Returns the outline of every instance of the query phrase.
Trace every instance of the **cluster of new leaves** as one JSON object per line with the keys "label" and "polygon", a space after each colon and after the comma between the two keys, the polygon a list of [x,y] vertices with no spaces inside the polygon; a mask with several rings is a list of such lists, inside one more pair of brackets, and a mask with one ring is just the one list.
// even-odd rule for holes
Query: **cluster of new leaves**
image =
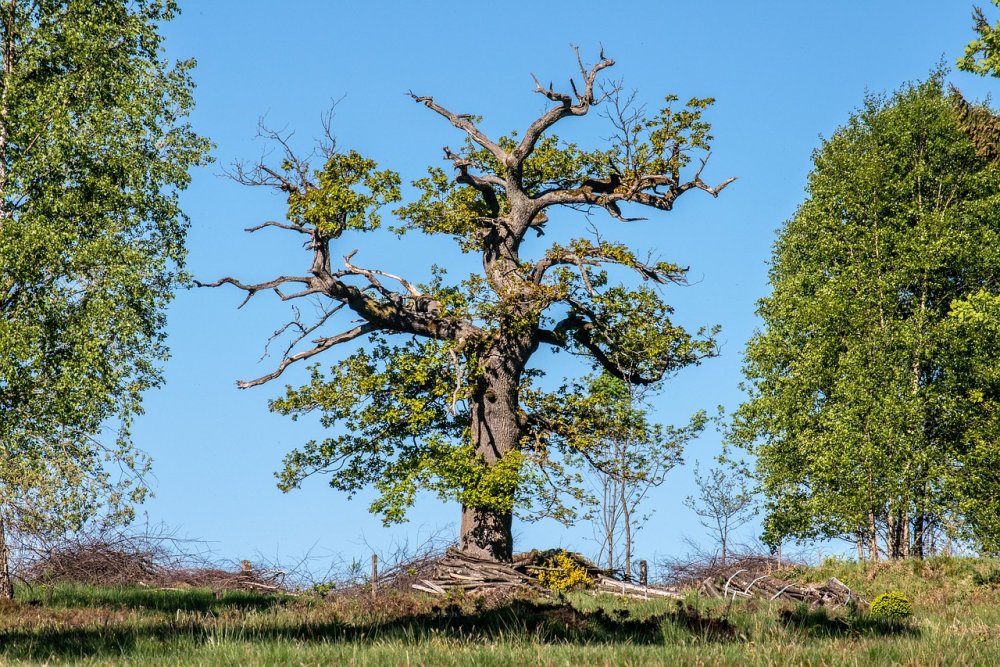
{"label": "cluster of new leaves", "polygon": [[[301,227],[309,227],[335,238],[347,230],[372,231],[380,226],[379,208],[385,204],[400,200],[400,176],[389,170],[378,170],[376,162],[353,151],[342,153],[330,151],[326,158],[322,169],[315,171],[310,187],[291,190],[288,200],[288,220]],[[286,177],[304,179],[298,170],[308,166],[289,159],[282,166]]]}
{"label": "cluster of new leaves", "polygon": [[[702,186],[699,169],[694,180],[684,183],[681,170],[690,163],[693,151],[708,152],[712,137],[701,113],[715,100],[692,98],[682,110],[674,111],[677,96],[667,96],[664,108],[651,118],[630,102],[618,102],[617,91],[612,92],[617,112],[609,115],[616,130],[609,148],[588,150],[561,140],[554,134],[541,135],[519,168],[516,178],[519,190],[533,199],[561,191],[590,195],[575,203],[588,207],[603,207],[616,218],[623,219],[619,203],[629,201],[670,210],[675,196],[688,189]],[[399,234],[414,229],[430,234],[443,233],[453,236],[465,252],[480,251],[492,223],[509,212],[509,169],[489,150],[467,137],[458,153],[445,149],[446,156],[460,172],[454,179],[437,167],[428,168],[428,176],[413,182],[420,198],[394,211],[405,223],[394,228]],[[497,140],[498,148],[512,153],[518,146],[519,134],[514,132]],[[531,226],[540,235],[549,218],[540,210]],[[661,198],[665,191],[673,195]]]}
{"label": "cluster of new leaves", "polygon": [[952,517],[956,474],[965,463],[967,437],[965,399],[968,377],[955,370],[961,345],[949,316],[952,303],[997,282],[1000,262],[999,172],[978,155],[943,89],[942,75],[905,88],[890,98],[868,97],[863,108],[816,151],[805,203],[780,232],[771,269],[772,294],[758,303],[765,328],[748,342],[745,370],[751,398],[737,413],[735,438],[755,453],[767,503],[766,538],[774,544],[783,538],[843,535],[863,537],[867,545],[882,538],[890,555],[906,555],[908,548],[921,549],[923,536]]}
{"label": "cluster of new leaves", "polygon": [[[959,69],[983,75],[1000,76],[1000,24],[990,24],[981,8],[975,7],[973,15],[977,37],[966,46],[964,54],[958,61]],[[1000,0],[992,0],[994,5],[1000,7]]]}
{"label": "cluster of new leaves", "polygon": [[643,108],[635,106],[634,97],[623,100],[617,97],[613,101],[616,107],[613,114],[608,114],[616,129],[615,144],[607,159],[615,176],[621,178],[620,189],[646,185],[653,174],[658,180],[654,183],[658,187],[678,187],[682,185],[682,170],[690,164],[693,151],[708,152],[713,137],[710,133],[710,124],[702,119],[702,112],[716,102],[713,98],[691,98],[682,110],[674,110],[673,106],[679,99],[675,94],[665,97],[666,104],[654,117],[647,117]]}
{"label": "cluster of new leaves", "polygon": [[[631,289],[622,285],[614,285],[600,292],[594,291],[588,300],[572,299],[569,315],[557,325],[555,332],[558,336],[565,330],[569,331],[566,347],[583,355],[597,357],[601,365],[622,379],[639,385],[659,380],[684,367],[698,363],[703,359],[717,354],[717,326],[709,330],[701,329],[694,335],[671,322],[673,308],[664,303],[658,290],[642,286]],[[591,284],[605,282],[603,275],[590,279]],[[587,281],[587,272],[583,271],[583,279]]]}
{"label": "cluster of new leaves", "polygon": [[[183,122],[192,105],[191,62],[164,63],[157,26],[175,14],[175,3],[158,1],[13,0],[0,10],[3,70],[0,76],[0,400],[0,506],[11,529],[21,520],[33,530],[42,516],[58,527],[76,527],[96,509],[98,497],[115,502],[141,498],[142,490],[119,488],[106,468],[110,463],[140,477],[146,464],[129,442],[127,424],[139,411],[142,392],[161,383],[159,364],[165,359],[163,311],[182,275],[186,222],[177,205],[177,192],[188,184],[188,167],[203,161],[208,145]],[[104,445],[93,440],[109,419],[121,426],[116,442]]]}

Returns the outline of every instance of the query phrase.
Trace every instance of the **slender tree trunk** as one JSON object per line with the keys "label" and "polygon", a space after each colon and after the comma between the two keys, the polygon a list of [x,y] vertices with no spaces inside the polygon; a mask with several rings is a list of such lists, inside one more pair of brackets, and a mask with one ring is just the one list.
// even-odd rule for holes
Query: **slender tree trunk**
{"label": "slender tree trunk", "polygon": [[9,600],[13,598],[13,585],[10,570],[10,550],[8,545],[6,527],[2,511],[0,511],[0,599],[4,599]]}
{"label": "slender tree trunk", "polygon": [[887,518],[887,556],[889,560],[894,560],[898,559],[899,552],[898,545],[899,534],[895,511],[894,509],[890,509]]}
{"label": "slender tree trunk", "polygon": [[[629,470],[627,468],[627,456],[630,446],[630,439],[627,435],[624,440],[618,444],[618,488],[624,527],[624,561],[623,572],[625,581],[631,581],[631,564],[633,560],[633,551],[632,528],[630,501],[628,491]],[[633,404],[630,393],[629,408]]]}
{"label": "slender tree trunk", "polygon": [[925,540],[928,521],[925,511],[927,500],[927,486],[925,480],[927,476],[924,465],[920,465],[918,474],[920,478],[916,487],[912,536],[912,544],[911,555],[922,560],[925,556]]}
{"label": "slender tree trunk", "polygon": [[[8,214],[4,201],[6,194],[8,180],[9,106],[10,83],[12,78],[13,55],[16,3],[11,0],[0,14],[0,28],[3,32],[2,39],[2,66],[3,70],[0,74],[0,231],[3,227],[4,221]],[[5,521],[2,507],[0,507],[0,599],[13,599],[13,588],[9,565],[9,551]]]}
{"label": "slender tree trunk", "polygon": [[721,553],[721,564],[725,566],[727,558],[728,526],[724,523],[719,522],[719,530]]}
{"label": "slender tree trunk", "polygon": [[614,542],[613,527],[609,527],[608,534],[608,569],[612,571],[615,567],[614,558]]}
{"label": "slender tree trunk", "polygon": [[604,539],[608,549],[608,570],[615,570],[615,532],[618,526],[618,509],[615,499],[614,481],[605,476],[601,481],[602,504],[601,509],[602,514],[601,520],[604,525]]}
{"label": "slender tree trunk", "polygon": [[880,559],[879,554],[878,538],[877,521],[875,511],[870,511],[869,516],[869,549],[872,562],[878,563]]}
{"label": "slender tree trunk", "polygon": [[620,489],[625,537],[623,574],[625,581],[631,581],[632,544],[631,517],[630,509],[628,505],[626,493],[627,489],[627,482],[623,476],[620,482]]}
{"label": "slender tree trunk", "polygon": [[908,498],[899,520],[901,528],[900,547],[900,556],[904,559],[909,558],[911,554],[910,549],[910,520],[909,513],[907,509],[909,503]]}

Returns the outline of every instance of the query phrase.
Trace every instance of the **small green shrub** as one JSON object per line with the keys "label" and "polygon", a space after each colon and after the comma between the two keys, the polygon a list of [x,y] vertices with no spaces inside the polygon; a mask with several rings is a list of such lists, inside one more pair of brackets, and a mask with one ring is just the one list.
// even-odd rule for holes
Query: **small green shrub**
{"label": "small green shrub", "polygon": [[912,603],[909,598],[899,591],[891,591],[880,595],[873,600],[870,606],[870,615],[893,622],[898,622],[908,619],[912,614]]}
{"label": "small green shrub", "polygon": [[984,571],[977,571],[973,573],[973,583],[979,586],[988,586],[1000,584],[1000,566],[993,565]]}
{"label": "small green shrub", "polygon": [[325,599],[336,587],[336,584],[333,582],[323,582],[314,584],[309,590],[312,594]]}

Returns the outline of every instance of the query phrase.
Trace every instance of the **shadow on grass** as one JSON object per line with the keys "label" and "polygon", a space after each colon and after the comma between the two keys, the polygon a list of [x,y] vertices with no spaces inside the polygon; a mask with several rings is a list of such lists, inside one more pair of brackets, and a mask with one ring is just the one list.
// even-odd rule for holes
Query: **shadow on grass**
{"label": "shadow on grass", "polygon": [[212,613],[176,614],[171,618],[135,619],[130,623],[67,627],[64,623],[45,627],[0,631],[0,663],[5,659],[39,660],[129,655],[138,651],[167,651],[193,647],[210,642],[322,641],[347,643],[396,642],[411,644],[435,638],[475,643],[521,642],[592,645],[599,644],[662,645],[682,637],[687,641],[728,641],[740,639],[739,631],[725,619],[707,617],[693,607],[680,606],[670,613],[642,618],[632,617],[626,609],[609,613],[602,609],[581,612],[565,604],[540,603],[526,600],[514,600],[490,609],[470,611],[451,605],[382,622],[350,623],[328,618],[320,620],[260,614],[251,619],[216,618]]}
{"label": "shadow on grass", "polygon": [[24,603],[52,608],[94,608],[148,610],[174,612],[178,610],[194,612],[218,612],[225,608],[233,608],[245,610],[263,610],[285,604],[290,598],[279,595],[268,595],[246,591],[226,591],[218,594],[208,589],[187,589],[171,590],[130,587],[94,587],[82,585],[56,585],[39,587],[19,593],[18,600]]}
{"label": "shadow on grass", "polygon": [[842,615],[833,615],[823,608],[812,609],[806,606],[800,606],[793,609],[784,608],[779,612],[779,619],[786,627],[800,630],[813,637],[876,636],[907,636],[916,637],[920,635],[919,629],[904,621],[894,621],[849,611]]}

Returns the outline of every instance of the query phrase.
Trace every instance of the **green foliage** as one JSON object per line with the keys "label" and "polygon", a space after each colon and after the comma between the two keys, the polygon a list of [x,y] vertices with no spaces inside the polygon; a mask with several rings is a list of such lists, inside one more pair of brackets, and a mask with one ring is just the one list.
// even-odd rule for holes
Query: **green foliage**
{"label": "green foliage", "polygon": [[[352,150],[345,153],[333,152],[327,157],[323,169],[315,172],[317,187],[290,193],[288,201],[288,220],[300,226],[310,226],[334,237],[347,230],[370,231],[379,228],[381,221],[377,210],[383,205],[400,200],[400,180],[397,173],[387,170],[378,170],[376,162]],[[283,165],[285,173],[293,178],[299,165],[287,160]]]}
{"label": "green foliage", "polygon": [[612,160],[620,169],[622,173],[637,179],[648,173],[679,175],[682,168],[690,164],[692,149],[708,151],[713,137],[710,133],[710,124],[702,119],[702,112],[715,103],[714,98],[691,98],[682,110],[674,110],[673,105],[680,99],[675,94],[664,97],[665,105],[651,118],[633,117],[631,127],[620,127],[625,139],[616,147]]}
{"label": "green foliage", "polygon": [[556,591],[564,592],[586,587],[592,583],[592,579],[588,576],[586,567],[575,560],[565,551],[560,551],[545,561],[543,567],[537,570],[537,576],[539,583],[546,587]]}
{"label": "green foliage", "polygon": [[337,587],[336,583],[332,581],[327,581],[314,584],[308,589],[310,593],[320,598],[325,598],[335,591]]}
{"label": "green foliage", "polygon": [[891,591],[878,596],[871,602],[869,610],[871,615],[885,619],[894,622],[900,622],[909,618],[913,612],[913,605],[909,598],[899,591]]}
{"label": "green foliage", "polygon": [[1000,117],[986,104],[974,104],[965,99],[957,89],[952,86],[950,98],[957,112],[959,124],[963,131],[967,133],[972,140],[979,155],[990,161],[995,165],[1000,163]]}
{"label": "green foliage", "polygon": [[[966,466],[987,465],[990,454],[976,451],[992,437],[983,374],[995,359],[973,318],[951,314],[953,306],[998,283],[1000,262],[1000,172],[984,159],[960,126],[957,111],[944,92],[941,73],[925,82],[906,86],[890,97],[869,96],[860,110],[815,152],[806,201],[784,226],[776,243],[770,276],[773,293],[758,303],[764,328],[748,342],[745,370],[750,398],[736,413],[732,439],[757,455],[757,468],[767,502],[766,539],[774,545],[786,537],[865,536],[866,545],[872,529],[912,522],[910,537],[922,526],[957,524],[974,516],[989,523],[986,510],[969,506],[968,486],[979,484]],[[887,549],[898,556],[910,547],[896,536]],[[988,504],[987,480],[975,497]]]}
{"label": "green foliage", "polygon": [[[963,55],[958,61],[957,66],[963,70],[983,75],[1000,76],[1000,23],[991,26],[981,8],[976,7],[974,11],[975,30],[978,36],[967,45]],[[1000,7],[1000,0],[992,0],[994,5]]]}
{"label": "green foliage", "polygon": [[330,485],[351,495],[372,484],[381,493],[370,508],[388,523],[402,521],[419,488],[437,491],[442,498],[455,499],[455,494],[467,487],[480,498],[490,498],[488,487],[496,481],[478,465],[468,435],[469,422],[467,413],[452,414],[451,401],[464,399],[463,395],[454,396],[455,380],[446,345],[432,340],[411,340],[398,347],[377,339],[370,348],[357,351],[326,374],[314,365],[311,383],[298,389],[289,388],[285,397],[272,401],[271,409],[294,418],[316,410],[324,427],[343,425],[345,434],[319,442],[313,440],[286,457],[279,485],[284,491],[296,487],[309,475],[335,470]]}
{"label": "green foliage", "polygon": [[[147,460],[132,446],[128,430],[144,391],[162,383],[160,365],[165,359],[165,308],[178,284],[183,283],[184,239],[188,223],[178,207],[178,193],[189,183],[188,168],[205,161],[209,144],[193,132],[185,120],[192,107],[191,61],[165,62],[158,27],[176,14],[176,2],[164,1],[13,0],[1,15],[0,39],[6,47],[0,81],[0,283],[0,520],[10,530],[32,532],[78,528],[104,506],[110,520],[128,520],[131,503],[142,500]],[[103,423],[120,426],[116,441],[97,442]]]}
{"label": "green foliage", "polygon": [[[668,472],[681,461],[684,447],[702,432],[706,423],[706,414],[697,412],[686,426],[676,427],[651,422],[642,399],[635,388],[606,373],[563,384],[557,391],[546,392],[527,385],[522,392],[522,401],[530,420],[523,473],[524,483],[532,491],[525,494],[525,518],[552,517],[568,525],[581,518],[601,523],[606,519],[617,527],[612,540],[617,544],[628,520],[636,531],[643,518],[637,511],[649,489],[663,483]],[[625,500],[626,506],[607,502],[606,493]]]}
{"label": "green foliage", "polygon": [[1000,566],[994,563],[984,570],[978,570],[973,573],[972,579],[974,584],[981,586],[993,586],[1000,585]]}
{"label": "green foliage", "polygon": [[956,500],[974,540],[985,553],[1000,554],[1000,499],[995,492],[1000,481],[1000,448],[997,444],[997,434],[1000,430],[997,408],[1000,404],[1000,375],[996,359],[1000,343],[1000,296],[980,289],[963,299],[953,301],[947,324],[949,333],[961,344],[956,350],[964,383],[961,403],[966,409],[966,444],[962,459],[963,473],[955,478]]}

